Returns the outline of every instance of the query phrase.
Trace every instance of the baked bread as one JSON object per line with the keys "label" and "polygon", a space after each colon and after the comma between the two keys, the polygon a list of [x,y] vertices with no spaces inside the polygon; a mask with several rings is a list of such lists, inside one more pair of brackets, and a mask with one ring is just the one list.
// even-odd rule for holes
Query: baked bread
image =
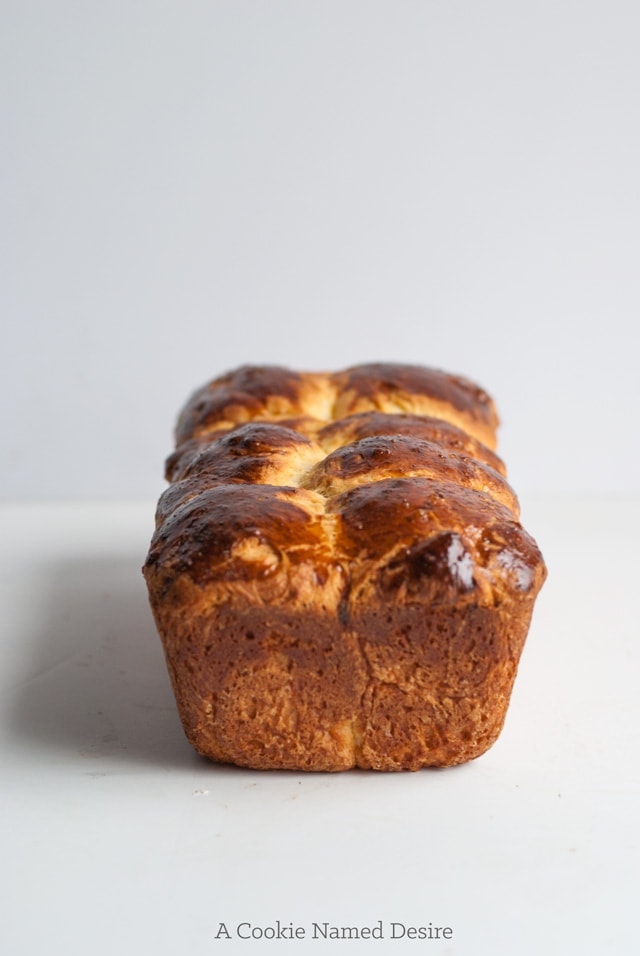
{"label": "baked bread", "polygon": [[501,731],[535,598],[547,573],[537,545],[520,525],[518,503],[495,449],[498,420],[491,397],[466,379],[423,367],[369,363],[332,374],[289,371],[285,368],[244,366],[211,382],[193,395],[180,416],[176,429],[177,447],[165,466],[170,484],[158,503],[156,528],[143,570],[185,731],[196,750],[212,759],[254,768],[334,771],[357,767],[390,771],[459,764],[485,752]]}

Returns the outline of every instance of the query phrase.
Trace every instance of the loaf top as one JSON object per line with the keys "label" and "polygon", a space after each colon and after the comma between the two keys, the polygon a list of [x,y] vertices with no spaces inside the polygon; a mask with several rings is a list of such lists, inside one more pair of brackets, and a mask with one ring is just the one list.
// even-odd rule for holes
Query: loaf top
{"label": "loaf top", "polygon": [[495,436],[498,420],[493,402],[486,392],[466,379],[440,371],[419,366],[379,363],[355,366],[334,374],[297,372],[278,366],[243,366],[217,379],[195,392],[187,404],[178,422],[176,437],[178,443],[207,433],[216,428],[227,428],[252,420],[278,421],[283,419],[308,417],[316,421],[333,422],[361,412],[407,413],[444,419],[459,426],[491,448],[495,447]]}
{"label": "loaf top", "polygon": [[361,365],[336,373],[297,372],[274,366],[244,366],[208,383],[191,397],[178,420],[175,452],[167,459],[166,474],[171,484],[160,499],[145,573],[164,600],[205,599],[210,603],[269,604],[347,615],[376,597],[387,601],[443,603],[466,601],[496,606],[507,593],[536,594],[546,573],[538,547],[519,523],[519,504],[505,477],[505,466],[495,452],[498,415],[488,393],[464,378],[424,367],[386,363]]}

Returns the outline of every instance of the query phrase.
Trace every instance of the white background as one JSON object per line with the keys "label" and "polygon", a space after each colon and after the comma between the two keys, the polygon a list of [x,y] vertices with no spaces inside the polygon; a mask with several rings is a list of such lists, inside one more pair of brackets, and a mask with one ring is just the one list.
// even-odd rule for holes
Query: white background
{"label": "white background", "polygon": [[0,376],[3,453],[0,492],[8,498],[154,496],[162,486],[161,471],[177,410],[195,387],[224,370],[247,361],[331,369],[364,360],[391,359],[434,365],[475,378],[497,398],[504,423],[501,448],[517,490],[627,491],[639,488],[640,460],[629,430],[639,406],[637,317],[640,304],[640,112],[640,8],[634,0],[463,0],[312,0],[129,0],[122,2],[3,0],[0,37],[2,81],[2,309],[4,330]]}
{"label": "white background", "polygon": [[[215,941],[217,921],[296,922],[451,924],[451,945],[385,941],[290,944],[291,953],[432,953],[438,956],[624,956],[636,950],[639,864],[637,541],[640,530],[638,336],[640,305],[640,5],[634,0],[397,0],[392,1],[0,0],[2,146],[0,150],[1,350],[0,587],[1,899],[0,948],[13,956],[201,953],[266,956],[284,945]],[[374,359],[420,362],[467,374],[495,394],[504,423],[500,448],[549,566],[503,734],[486,756],[453,771],[399,775],[262,774],[209,764],[193,755],[182,734],[140,575],[176,411],[194,387],[237,363],[269,362],[328,369]]]}

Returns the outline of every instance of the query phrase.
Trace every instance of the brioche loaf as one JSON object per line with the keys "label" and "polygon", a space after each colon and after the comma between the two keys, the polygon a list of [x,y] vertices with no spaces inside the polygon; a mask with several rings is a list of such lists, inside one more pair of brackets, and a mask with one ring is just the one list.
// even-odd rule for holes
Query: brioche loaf
{"label": "brioche loaf", "polygon": [[165,465],[170,484],[158,503],[155,531],[143,572],[186,734],[197,751],[215,760],[254,768],[334,771],[356,767],[391,771],[457,764],[481,755],[500,734],[535,598],[547,574],[541,554],[518,520],[518,503],[495,449],[498,420],[491,397],[466,379],[423,367],[371,363],[334,374],[295,372],[284,368],[244,366],[215,380],[192,395],[176,424],[176,449]]}

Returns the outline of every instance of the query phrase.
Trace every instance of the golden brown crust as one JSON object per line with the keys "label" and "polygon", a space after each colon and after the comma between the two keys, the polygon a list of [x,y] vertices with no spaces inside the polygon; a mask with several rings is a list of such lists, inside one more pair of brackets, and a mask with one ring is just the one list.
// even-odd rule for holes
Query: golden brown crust
{"label": "golden brown crust", "polygon": [[296,372],[277,366],[254,367],[243,366],[204,386],[193,394],[179,418],[176,430],[177,444],[220,428],[226,428],[254,420],[276,421],[296,417],[309,417],[328,420],[334,399],[328,376]]}
{"label": "golden brown crust", "polygon": [[362,411],[402,412],[442,418],[460,427],[492,449],[496,446],[496,432],[499,421],[493,401],[483,389],[463,377],[420,366],[384,363],[356,366],[334,376],[333,380],[338,390],[333,417],[337,419]]}
{"label": "golden brown crust", "polygon": [[488,394],[463,378],[412,366],[380,364],[356,367],[335,374],[295,372],[277,367],[241,367],[196,392],[179,419],[176,450],[167,461],[168,487],[158,503],[155,532],[144,571],[186,733],[196,749],[214,759],[257,768],[336,770],[354,767],[394,770],[455,764],[482,754],[500,732],[537,592],[546,574],[540,551],[518,522],[518,501],[504,478],[505,467],[493,450],[498,419]]}
{"label": "golden brown crust", "polygon": [[318,491],[329,498],[359,485],[375,483],[387,478],[404,477],[425,477],[457,483],[461,486],[483,491],[506,504],[517,516],[519,507],[514,493],[502,476],[482,462],[451,450],[438,443],[399,435],[382,435],[361,439],[334,451],[312,467],[303,480],[305,487]]}
{"label": "golden brown crust", "polygon": [[327,453],[364,438],[379,436],[405,436],[439,443],[446,449],[462,453],[485,463],[504,476],[506,472],[505,465],[495,452],[460,428],[445,420],[423,415],[416,415],[401,413],[361,412],[328,424],[312,433]]}

